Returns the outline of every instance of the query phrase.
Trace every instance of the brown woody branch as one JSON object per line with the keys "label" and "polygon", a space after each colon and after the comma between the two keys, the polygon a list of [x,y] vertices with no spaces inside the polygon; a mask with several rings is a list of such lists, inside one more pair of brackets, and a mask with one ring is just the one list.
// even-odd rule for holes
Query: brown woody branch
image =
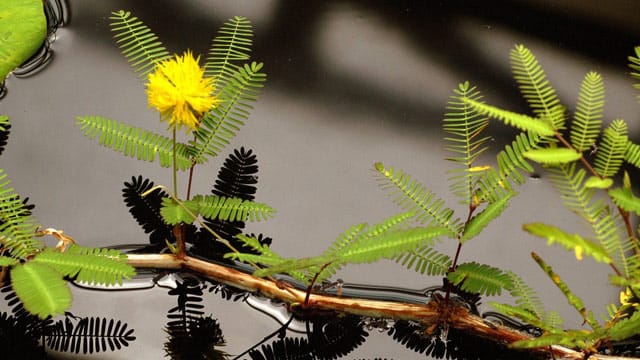
{"label": "brown woody branch", "polygon": [[[310,309],[332,311],[370,317],[417,321],[429,327],[445,325],[485,338],[505,344],[509,344],[519,340],[530,339],[529,335],[505,326],[493,323],[471,313],[465,308],[452,302],[431,301],[425,304],[414,304],[354,298],[344,298],[337,296],[311,294],[305,306],[306,292],[276,281],[255,277],[237,270],[187,256],[180,258],[170,254],[128,254],[128,263],[135,267],[189,271],[217,282],[229,285],[246,291],[282,301],[292,306],[302,306]],[[552,355],[557,359],[585,359],[584,353],[560,346],[553,346],[549,348],[533,350]],[[602,360],[631,359],[596,354],[589,356],[588,360]]]}

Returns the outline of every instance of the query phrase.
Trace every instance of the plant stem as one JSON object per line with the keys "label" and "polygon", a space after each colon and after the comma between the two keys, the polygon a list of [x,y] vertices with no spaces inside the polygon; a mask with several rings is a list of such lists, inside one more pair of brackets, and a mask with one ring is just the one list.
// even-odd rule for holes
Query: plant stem
{"label": "plant stem", "polygon": [[[310,294],[306,308],[380,318],[412,320],[428,326],[442,320],[441,312],[446,311],[450,313],[446,321],[449,326],[503,344],[509,344],[519,340],[532,339],[529,335],[508,327],[488,321],[471,313],[461,305],[451,301],[444,310],[442,304],[432,301],[426,304],[414,304],[398,302],[314,294]],[[187,256],[181,259],[171,254],[128,254],[128,263],[134,267],[189,271],[212,280],[267,297],[279,300],[291,305],[304,303],[307,292],[268,279],[258,278],[240,271]],[[585,353],[554,345],[551,350],[556,357],[566,359],[584,359]],[[548,348],[530,350],[548,355]],[[604,359],[605,357],[591,355],[590,359]]]}

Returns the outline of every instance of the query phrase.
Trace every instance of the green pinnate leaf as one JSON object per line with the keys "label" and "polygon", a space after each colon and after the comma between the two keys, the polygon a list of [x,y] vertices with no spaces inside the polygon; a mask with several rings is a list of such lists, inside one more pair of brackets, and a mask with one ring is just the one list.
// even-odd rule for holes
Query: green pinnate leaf
{"label": "green pinnate leaf", "polygon": [[504,210],[508,207],[509,201],[514,194],[510,193],[497,201],[490,204],[478,214],[472,218],[466,226],[459,242],[463,243],[478,235],[489,223],[501,215]]}
{"label": "green pinnate leaf", "polygon": [[602,122],[602,115],[604,107],[604,85],[600,74],[593,72],[589,72],[583,79],[580,90],[573,122],[571,126],[570,137],[572,146],[578,151],[581,152],[588,150],[594,145],[597,138],[600,133]]}
{"label": "green pinnate leaf", "polygon": [[524,230],[536,236],[547,239],[547,244],[550,245],[557,243],[570,251],[574,251],[577,259],[582,261],[583,255],[589,256],[599,262],[610,264],[612,260],[603,247],[598,244],[588,240],[577,234],[570,234],[559,228],[554,226],[541,223],[530,223],[523,226]]}
{"label": "green pinnate leaf", "polygon": [[584,186],[585,189],[606,189],[610,188],[613,184],[613,180],[610,178],[601,178],[597,176],[591,176],[585,181]]}
{"label": "green pinnate leaf", "polygon": [[521,130],[531,132],[541,136],[553,136],[555,133],[553,126],[548,122],[541,119],[534,118],[526,115],[513,112],[482,103],[472,99],[465,98],[463,101],[476,111],[481,114],[500,120],[506,124]]}
{"label": "green pinnate leaf", "polygon": [[72,298],[70,290],[62,275],[47,265],[34,262],[26,262],[28,263],[13,267],[10,273],[11,277],[12,287],[16,294],[23,304],[25,309],[30,313],[36,315],[41,319],[63,313],[70,307]]}
{"label": "green pinnate leaf", "polygon": [[183,223],[186,224],[191,224],[196,218],[198,214],[198,204],[191,201],[178,202],[171,198],[167,197],[162,199],[162,206],[160,210],[160,213],[166,223],[170,225],[175,225]]}
{"label": "green pinnate leaf", "polygon": [[475,262],[459,264],[454,271],[447,274],[447,279],[454,285],[460,285],[462,290],[487,296],[500,295],[503,289],[509,291],[512,287],[512,282],[510,276],[502,270],[485,264],[480,264]]}
{"label": "green pinnate leaf", "polygon": [[612,177],[618,172],[624,160],[628,145],[627,130],[627,124],[621,119],[615,120],[605,129],[596,154],[596,158],[594,164],[594,168],[598,175],[602,177]]}
{"label": "green pinnate leaf", "polygon": [[573,162],[580,159],[582,155],[574,150],[566,148],[545,148],[541,149],[535,149],[524,152],[523,155],[526,158],[537,162],[543,164],[550,165],[565,164]]}
{"label": "green pinnate leaf", "polygon": [[636,197],[632,192],[631,189],[621,188],[610,189],[609,194],[613,202],[619,207],[628,212],[633,212],[640,216],[640,198]]}

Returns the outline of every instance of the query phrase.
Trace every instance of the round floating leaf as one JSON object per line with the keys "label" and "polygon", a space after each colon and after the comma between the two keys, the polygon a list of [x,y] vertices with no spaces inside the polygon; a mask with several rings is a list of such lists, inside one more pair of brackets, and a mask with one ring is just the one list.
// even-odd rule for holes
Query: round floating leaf
{"label": "round floating leaf", "polygon": [[42,0],[0,0],[0,82],[13,70],[19,66],[33,55],[40,47],[46,38],[47,30]]}

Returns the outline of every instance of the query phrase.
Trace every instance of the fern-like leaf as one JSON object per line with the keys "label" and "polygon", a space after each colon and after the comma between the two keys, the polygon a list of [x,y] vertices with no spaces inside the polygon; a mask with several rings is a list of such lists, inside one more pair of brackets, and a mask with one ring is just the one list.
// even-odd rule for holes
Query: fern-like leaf
{"label": "fern-like leaf", "polygon": [[467,82],[458,85],[447,104],[447,110],[443,122],[444,131],[452,136],[444,137],[448,144],[444,147],[455,155],[447,159],[459,163],[461,168],[453,170],[454,175],[451,179],[451,189],[454,195],[458,196],[463,204],[471,204],[473,195],[475,179],[479,174],[473,171],[474,164],[478,157],[489,148],[486,145],[491,137],[480,137],[481,132],[488,126],[488,118],[479,114],[470,108],[462,99],[467,98],[480,102],[481,94]]}
{"label": "fern-like leaf", "polygon": [[468,222],[460,239],[460,242],[463,243],[478,235],[490,222],[498,217],[508,207],[510,198],[514,195],[510,193],[497,201],[490,204],[474,217]]}
{"label": "fern-like leaf", "polygon": [[170,55],[158,38],[144,23],[127,11],[120,10],[112,13],[109,19],[111,20],[111,31],[114,32],[114,38],[133,69],[138,74],[140,78],[145,78],[155,67],[160,62],[170,57]]}
{"label": "fern-like leaf", "polygon": [[614,188],[616,189],[611,189],[608,193],[614,203],[619,207],[628,212],[634,212],[638,215],[640,215],[640,198],[636,197],[632,192],[631,189],[619,188]]}
{"label": "fern-like leaf", "polygon": [[[553,114],[554,110],[560,103],[555,91],[550,85],[545,73],[532,52],[520,44],[510,51],[510,60],[514,79],[518,82],[520,91],[535,115],[542,117],[547,117]],[[563,129],[562,122],[554,122],[554,128],[559,129]]]}
{"label": "fern-like leaf", "polygon": [[544,148],[540,149],[535,149],[527,151],[522,155],[526,158],[545,165],[554,165],[565,164],[573,162],[579,160],[582,156],[581,154],[572,149],[566,148]]}
{"label": "fern-like leaf", "polygon": [[516,348],[541,348],[556,345],[564,346],[570,348],[587,349],[591,348],[598,337],[602,335],[594,332],[587,332],[580,330],[569,330],[559,333],[549,333],[533,339],[516,341],[509,346]]}
{"label": "fern-like leaf", "polygon": [[640,335],[640,312],[636,311],[630,317],[622,319],[613,324],[608,330],[608,335],[611,340],[615,341],[619,341],[629,339],[635,336]]}
{"label": "fern-like leaf", "polygon": [[[636,46],[634,49],[635,53],[635,56],[628,56],[629,63],[629,67],[631,68],[631,74],[632,78],[639,81],[632,86],[640,91],[640,46]],[[638,95],[637,98],[640,102],[640,95]]]}
{"label": "fern-like leaf", "polygon": [[426,224],[429,226],[434,225],[442,226],[448,229],[451,237],[455,237],[461,229],[461,221],[458,219],[452,219],[454,213],[451,209],[444,206],[445,202],[441,199],[436,197],[433,192],[429,191],[420,183],[401,170],[396,170],[392,167],[386,167],[381,163],[376,163],[374,167],[379,175],[380,185],[383,189],[388,191],[390,196],[392,196],[395,203],[406,211],[414,213],[418,222]]}
{"label": "fern-like leaf", "polygon": [[560,277],[553,269],[550,265],[549,265],[539,256],[532,251],[531,256],[563,294],[566,298],[569,304],[577,311],[581,314],[586,323],[587,323],[594,329],[599,328],[599,324],[596,323],[588,313],[580,297],[574,294]]}
{"label": "fern-like leaf", "polygon": [[602,121],[602,116],[604,105],[604,85],[600,74],[593,72],[589,72],[584,78],[581,85],[573,121],[571,125],[570,136],[571,144],[577,151],[582,152],[591,148],[594,144],[600,132]]}
{"label": "fern-like leaf", "polygon": [[633,141],[628,141],[626,147],[624,156],[624,160],[638,168],[640,168],[640,145],[638,145],[632,142]]}
{"label": "fern-like leaf", "polygon": [[524,230],[536,236],[546,238],[548,246],[557,243],[570,251],[574,251],[577,259],[582,260],[583,254],[591,257],[595,260],[603,263],[610,264],[612,261],[604,248],[598,244],[590,241],[577,234],[570,234],[557,227],[540,223],[530,223],[523,226]]}
{"label": "fern-like leaf", "polygon": [[[133,127],[123,123],[98,116],[81,116],[77,118],[77,124],[87,137],[91,139],[98,137],[100,144],[126,156],[146,161],[153,162],[157,156],[162,167],[170,167],[173,163],[173,143],[170,138],[139,128]],[[176,147],[176,164],[179,170],[184,170],[190,168],[193,163],[189,156],[188,146],[177,142]]]}
{"label": "fern-like leaf", "polygon": [[196,204],[200,214],[205,218],[210,220],[217,219],[228,221],[259,221],[266,220],[272,217],[276,210],[265,204],[254,202],[237,198],[231,198],[212,195],[196,195],[189,201],[185,201],[185,205],[191,203]]}
{"label": "fern-like leaf", "polygon": [[266,74],[261,71],[264,64],[253,62],[238,69],[228,81],[218,95],[221,104],[210,112],[204,114],[199,127],[195,132],[196,140],[191,142],[190,154],[196,163],[205,163],[209,157],[214,157],[227,145],[247,119],[253,103],[257,100],[260,91],[266,79]]}
{"label": "fern-like leaf", "polygon": [[42,319],[59,314],[63,313],[71,306],[71,293],[67,284],[63,279],[61,274],[44,264],[38,263],[32,261],[12,268],[10,272],[12,287],[18,297],[28,312],[37,316]]}
{"label": "fern-like leaf", "polygon": [[410,251],[395,258],[395,261],[408,268],[414,268],[415,271],[425,275],[436,276],[446,275],[452,264],[452,260],[448,255],[441,253],[429,246],[426,246],[420,249]]}
{"label": "fern-like leaf", "polygon": [[216,36],[213,41],[205,65],[205,76],[212,77],[216,88],[224,88],[227,83],[232,79],[241,66],[238,63],[249,61],[253,38],[252,26],[249,20],[243,17],[236,16],[228,19],[218,31]]}
{"label": "fern-like leaf", "polygon": [[551,123],[544,120],[531,117],[527,115],[521,114],[498,108],[494,106],[488,105],[466,97],[463,101],[472,108],[479,113],[494,118],[503,122],[507,125],[514,127],[523,131],[527,131],[532,132],[541,136],[553,136],[555,132]]}
{"label": "fern-like leaf", "polygon": [[120,350],[136,339],[133,329],[128,329],[127,324],[113,319],[109,319],[97,317],[73,318],[66,316],[64,320],[59,320],[53,325],[49,327],[45,338],[47,346],[51,349],[55,351],[89,354],[101,352]]}
{"label": "fern-like leaf", "polygon": [[623,119],[617,119],[612,122],[604,131],[601,142],[598,147],[598,151],[596,155],[594,166],[595,171],[602,177],[612,177],[617,173],[621,166],[627,149],[627,126]]}
{"label": "fern-like leaf", "polygon": [[42,248],[42,244],[34,239],[35,230],[38,226],[32,218],[30,210],[15,192],[11,186],[6,173],[0,168],[0,243],[2,247],[10,251],[11,255],[16,258],[23,259],[36,253]]}
{"label": "fern-like leaf", "polygon": [[500,295],[503,289],[509,290],[513,287],[509,274],[497,268],[484,264],[480,264],[475,262],[459,264],[454,271],[447,274],[447,279],[455,286],[460,286],[461,290],[488,296]]}
{"label": "fern-like leaf", "polygon": [[313,348],[305,338],[293,338],[287,337],[275,341],[268,345],[262,345],[260,350],[250,350],[249,355],[252,360],[315,360],[316,358],[313,352]]}
{"label": "fern-like leaf", "polygon": [[503,150],[498,153],[497,158],[498,167],[504,179],[501,181],[506,182],[506,179],[510,179],[517,184],[521,184],[524,182],[524,178],[519,171],[523,171],[530,173],[534,171],[533,167],[528,162],[523,155],[524,153],[533,149],[536,149],[541,141],[542,137],[532,132],[522,132],[515,137],[514,141],[510,144],[505,146]]}
{"label": "fern-like leaf", "polygon": [[31,262],[47,265],[64,276],[68,276],[74,278],[78,281],[89,284],[113,285],[118,284],[122,284],[123,279],[127,279],[132,278],[135,274],[135,269],[126,263],[126,256],[118,251],[112,249],[86,248],[75,245],[68,247],[67,252],[61,253],[49,248],[46,249],[37,255]]}

